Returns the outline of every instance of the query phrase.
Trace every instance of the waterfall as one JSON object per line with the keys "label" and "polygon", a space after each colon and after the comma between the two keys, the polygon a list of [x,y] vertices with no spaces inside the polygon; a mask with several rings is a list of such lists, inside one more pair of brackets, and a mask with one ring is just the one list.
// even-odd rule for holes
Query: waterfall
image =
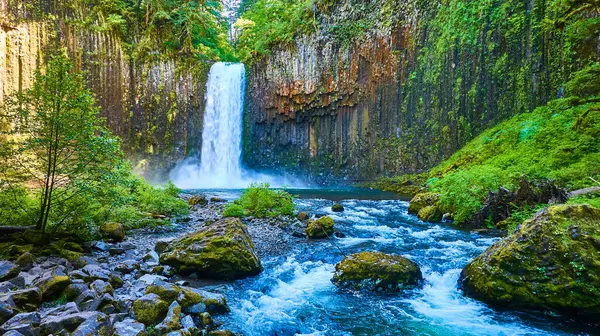
{"label": "waterfall", "polygon": [[206,180],[206,184],[216,187],[223,187],[228,185],[233,181],[241,180],[241,157],[242,119],[245,82],[245,69],[243,64],[224,63],[220,62],[213,65],[210,71],[207,87],[206,105],[204,117],[200,173]]}
{"label": "waterfall", "polygon": [[211,67],[207,84],[204,118],[202,134],[202,146],[200,158],[190,158],[180,163],[170,174],[170,178],[179,188],[186,189],[246,188],[251,182],[268,182],[271,186],[278,187],[284,185],[302,186],[297,180],[281,176],[267,175],[243,169],[241,164],[242,148],[242,118],[244,102],[245,82],[245,66],[240,63],[228,63],[218,62]]}

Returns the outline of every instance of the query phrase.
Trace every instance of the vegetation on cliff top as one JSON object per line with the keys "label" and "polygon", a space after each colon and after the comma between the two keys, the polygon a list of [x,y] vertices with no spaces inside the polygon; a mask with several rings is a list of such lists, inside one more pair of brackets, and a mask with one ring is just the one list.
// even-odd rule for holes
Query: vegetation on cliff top
{"label": "vegetation on cliff top", "polygon": [[179,190],[172,185],[159,189],[148,185],[144,180],[133,175],[120,147],[120,142],[105,127],[94,98],[90,91],[84,88],[81,75],[73,70],[73,66],[62,52],[51,59],[44,72],[37,70],[34,87],[9,97],[0,109],[0,117],[13,126],[2,132],[4,140],[0,146],[0,224],[17,226],[33,225],[44,234],[65,231],[87,235],[94,233],[101,223],[117,221],[132,226],[147,218],[147,213],[163,215],[179,215],[187,213],[188,209],[186,202],[177,198]]}

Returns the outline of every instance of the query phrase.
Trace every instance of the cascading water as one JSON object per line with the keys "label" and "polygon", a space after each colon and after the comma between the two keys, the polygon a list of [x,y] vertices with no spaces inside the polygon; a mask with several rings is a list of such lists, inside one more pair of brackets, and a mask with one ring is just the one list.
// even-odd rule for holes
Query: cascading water
{"label": "cascading water", "polygon": [[230,185],[232,181],[241,181],[241,156],[242,120],[245,79],[245,68],[243,64],[221,63],[215,63],[210,71],[207,87],[207,95],[203,129],[200,173],[205,180],[205,187],[224,187]]}
{"label": "cascading water", "polygon": [[189,159],[178,165],[170,174],[171,180],[179,187],[185,189],[224,188],[244,188],[253,182],[267,182],[276,187],[284,185],[290,185],[301,186],[296,180],[270,175],[261,174],[243,169],[241,164],[242,148],[242,119],[244,102],[245,80],[245,66],[240,63],[226,63],[220,62],[214,64],[211,68],[207,85],[206,102],[202,138],[202,147],[200,161],[196,158]]}

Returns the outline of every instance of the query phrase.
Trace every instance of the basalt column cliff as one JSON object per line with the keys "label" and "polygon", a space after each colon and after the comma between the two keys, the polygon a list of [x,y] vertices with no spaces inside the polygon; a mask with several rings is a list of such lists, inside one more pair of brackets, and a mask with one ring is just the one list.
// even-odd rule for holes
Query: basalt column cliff
{"label": "basalt column cliff", "polygon": [[[52,1],[37,2],[33,6],[30,1],[0,0],[0,103],[10,93],[31,87],[35,69],[46,62],[49,50],[65,47],[76,68],[84,72],[87,85],[95,95],[110,129],[123,140],[125,152],[141,172],[150,177],[162,178],[177,161],[197,152],[201,145],[205,82],[210,64],[201,64],[193,60],[175,57],[151,51],[143,55],[132,51],[131,43],[127,43],[122,35],[110,25],[109,18],[97,19],[91,11],[91,5],[78,5]],[[137,42],[142,36],[130,38]]]}
{"label": "basalt column cliff", "polygon": [[382,176],[423,171],[446,158],[483,130],[512,115],[528,111],[563,93],[562,86],[574,64],[595,53],[597,41],[582,41],[577,45],[563,43],[569,30],[544,29],[550,16],[551,1],[475,1],[466,6],[461,1],[429,2],[339,0],[335,1],[317,1],[315,7],[316,23],[312,32],[275,47],[266,55],[249,66],[245,127],[245,161],[252,166],[266,168],[284,167],[289,171],[301,171],[330,181],[333,176],[356,181]]}

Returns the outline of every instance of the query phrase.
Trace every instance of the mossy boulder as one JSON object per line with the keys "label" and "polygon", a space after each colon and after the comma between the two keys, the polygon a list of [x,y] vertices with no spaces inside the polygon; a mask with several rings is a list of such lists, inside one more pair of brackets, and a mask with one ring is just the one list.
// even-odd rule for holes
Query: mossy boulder
{"label": "mossy boulder", "polygon": [[325,238],[333,234],[334,230],[334,222],[332,218],[328,216],[324,216],[315,220],[309,220],[306,230],[307,236],[312,239],[318,239]]}
{"label": "mossy boulder", "polygon": [[579,205],[560,205],[548,207],[517,227],[513,233],[493,245],[464,268],[460,277],[459,284],[466,295],[493,304],[510,307],[560,311],[570,313],[579,313],[600,316],[600,209],[581,204]]}
{"label": "mossy boulder", "polygon": [[304,221],[308,219],[309,218],[309,214],[306,212],[299,212],[296,216],[296,218],[300,221]]}
{"label": "mossy boulder", "polygon": [[34,245],[32,244],[27,244],[25,245],[11,245],[7,250],[7,255],[14,258],[17,258],[26,253],[31,253],[34,249]]}
{"label": "mossy boulder", "polygon": [[100,231],[103,237],[107,239],[112,241],[119,242],[123,241],[125,237],[125,231],[123,225],[120,223],[105,223],[100,226]]}
{"label": "mossy boulder", "polygon": [[341,288],[356,290],[384,291],[393,292],[397,292],[418,287],[423,280],[422,273],[418,265],[414,262],[401,256],[395,255],[391,255],[378,252],[362,252],[360,253],[351,255],[345,258],[336,265],[336,271],[332,280],[335,285]]}
{"label": "mossy boulder", "polygon": [[188,203],[190,206],[194,206],[198,205],[203,206],[208,204],[208,199],[203,195],[194,195],[188,199]]}
{"label": "mossy boulder", "polygon": [[417,215],[420,220],[427,222],[440,222],[442,219],[443,215],[438,206],[434,205],[430,205],[423,208],[419,210],[418,215]]}
{"label": "mossy boulder", "polygon": [[185,275],[195,273],[201,278],[232,279],[241,278],[258,274],[263,270],[260,261],[254,250],[254,246],[246,227],[238,218],[225,218],[216,222],[208,224],[196,232],[173,241],[164,253],[160,257],[160,263],[173,266],[179,273]]}
{"label": "mossy boulder", "polygon": [[437,206],[439,202],[440,198],[440,194],[436,193],[428,192],[420,193],[414,196],[410,201],[408,209],[408,213],[413,214],[418,214],[420,210],[428,206]]}
{"label": "mossy boulder", "polygon": [[50,274],[36,282],[36,283],[41,293],[43,300],[47,301],[55,297],[65,289],[71,284],[71,280],[68,275],[60,274]]}
{"label": "mossy boulder", "polygon": [[135,318],[137,321],[142,323],[147,326],[151,326],[155,325],[164,320],[167,314],[169,307],[169,303],[163,300],[156,294],[147,294],[134,301],[132,307]]}
{"label": "mossy boulder", "polygon": [[344,209],[343,205],[339,203],[335,203],[332,207],[331,210],[334,212],[343,212],[344,210]]}

